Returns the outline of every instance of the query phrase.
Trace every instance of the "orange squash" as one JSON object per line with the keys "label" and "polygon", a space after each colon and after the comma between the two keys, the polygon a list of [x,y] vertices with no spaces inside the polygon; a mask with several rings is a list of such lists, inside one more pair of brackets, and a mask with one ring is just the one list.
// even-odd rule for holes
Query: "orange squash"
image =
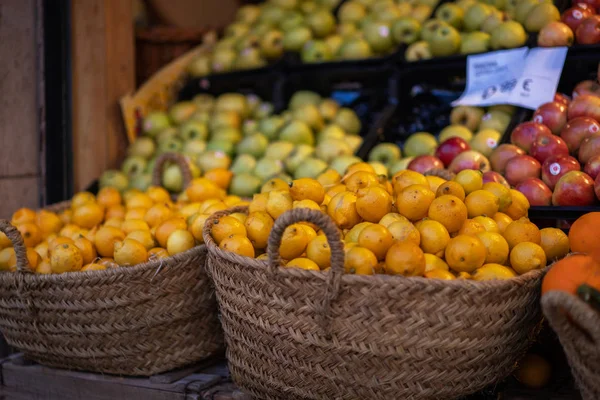
{"label": "orange squash", "polygon": [[569,239],[572,252],[591,253],[596,248],[598,247],[598,238],[600,238],[600,212],[591,212],[579,217],[572,225],[569,231]]}
{"label": "orange squash", "polygon": [[577,290],[581,285],[585,284],[600,291],[600,264],[595,257],[589,255],[579,254],[573,254],[562,259],[562,260],[555,262],[544,278],[542,285],[542,295],[547,292],[553,290],[563,291],[577,296]]}

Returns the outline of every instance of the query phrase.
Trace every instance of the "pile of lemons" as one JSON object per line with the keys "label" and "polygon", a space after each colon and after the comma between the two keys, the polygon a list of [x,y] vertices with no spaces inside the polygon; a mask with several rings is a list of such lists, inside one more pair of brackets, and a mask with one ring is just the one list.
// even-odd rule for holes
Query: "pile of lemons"
{"label": "pile of lemons", "polygon": [[[225,190],[233,174],[225,169],[216,169],[206,173],[204,177],[193,179],[186,192],[175,202],[164,188],[152,186],[143,192],[136,189],[127,190],[122,194],[115,188],[103,187],[96,196],[89,192],[79,192],[71,199],[70,207],[57,213],[46,210],[35,211],[27,208],[21,208],[12,215],[11,223],[21,232],[26,248],[29,267],[32,271],[42,274],[82,271],[104,270],[108,268],[132,266],[184,252],[203,242],[202,229],[206,218],[214,212],[244,203],[239,197],[227,195]],[[12,243],[5,234],[0,232],[0,270],[16,271],[16,258]]]}
{"label": "pile of lemons", "polygon": [[[481,280],[506,279],[545,267],[548,262],[561,258],[569,252],[569,239],[560,229],[550,228],[540,229],[527,218],[529,203],[521,193],[494,182],[483,183],[481,171],[464,170],[448,181],[437,176],[427,176],[408,170],[399,171],[391,179],[377,174],[368,163],[358,163],[349,166],[343,177],[334,170],[327,170],[316,179],[298,179],[289,184],[279,178],[268,181],[250,202],[248,214],[238,213],[223,217],[214,223],[210,233],[220,248],[245,256],[266,259],[267,241],[275,220],[285,211],[296,208],[310,208],[327,214],[338,227],[344,243],[346,273],[418,276],[441,279],[466,279]],[[311,270],[327,270],[330,266],[330,249],[324,233],[311,223],[299,222],[285,228],[279,251],[286,267],[296,267]]]}

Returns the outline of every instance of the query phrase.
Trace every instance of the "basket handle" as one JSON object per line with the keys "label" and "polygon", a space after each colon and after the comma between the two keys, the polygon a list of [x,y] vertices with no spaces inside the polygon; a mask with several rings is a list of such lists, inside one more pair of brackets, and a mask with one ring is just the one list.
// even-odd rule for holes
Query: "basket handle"
{"label": "basket handle", "polygon": [[184,189],[188,187],[192,179],[191,172],[185,157],[179,154],[175,153],[168,152],[160,155],[156,160],[153,171],[152,180],[152,184],[156,186],[161,186],[162,175],[163,169],[166,163],[170,161],[176,163],[182,171],[183,183],[183,187]]}
{"label": "basket handle", "polygon": [[12,225],[9,221],[5,220],[0,220],[0,231],[6,234],[7,238],[12,242],[16,257],[17,265],[17,271],[24,273],[32,273],[31,269],[29,268],[29,264],[26,253],[26,248],[23,241],[21,234],[16,227]]}
{"label": "basket handle", "polygon": [[[583,341],[592,345],[600,346],[600,317],[597,311],[577,297],[568,293],[560,291],[550,291],[542,296],[541,302],[543,311],[551,326],[557,333],[561,341],[573,342],[576,341]],[[590,340],[594,342],[590,344]]]}

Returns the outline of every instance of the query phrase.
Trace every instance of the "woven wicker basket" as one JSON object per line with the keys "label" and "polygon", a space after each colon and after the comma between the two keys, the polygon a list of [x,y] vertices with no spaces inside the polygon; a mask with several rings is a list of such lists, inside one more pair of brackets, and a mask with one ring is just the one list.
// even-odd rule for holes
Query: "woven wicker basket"
{"label": "woven wicker basket", "polygon": [[[176,153],[172,153],[164,153],[157,157],[154,166],[152,176],[152,185],[157,186],[162,186],[162,180],[163,168],[167,166],[170,163],[175,163],[180,168],[182,175],[182,188],[185,190],[189,185],[192,180],[192,175],[188,163],[183,155]],[[177,200],[177,194],[173,193],[170,195],[173,200]]]}
{"label": "woven wicker basket", "polygon": [[[539,295],[543,271],[535,271],[510,280],[480,282],[456,280],[451,281],[379,275],[370,276],[343,275],[344,253],[338,230],[329,218],[318,211],[299,209],[286,212],[276,220],[268,244],[269,262],[251,259],[220,250],[210,236],[212,225],[221,215],[248,210],[238,208],[216,213],[207,220],[203,233],[209,254],[208,269],[215,285],[227,347],[227,355],[233,379],[244,390],[260,399],[449,399],[475,392],[506,377],[514,368],[538,332],[541,319]],[[310,271],[294,268],[280,268],[278,250],[285,227],[297,221],[308,221],[322,228],[330,243],[332,264],[330,272]]]}
{"label": "woven wicker basket", "polygon": [[600,399],[600,315],[587,304],[575,296],[564,292],[552,291],[543,295],[541,302],[543,311],[550,325],[557,334],[563,347],[581,393],[584,400],[595,400]]}
{"label": "woven wicker basket", "polygon": [[[175,256],[130,267],[123,267],[104,270],[44,275],[31,273],[28,267],[23,241],[17,229],[4,220],[0,220],[0,230],[6,233],[13,243],[17,259],[17,272],[0,272],[0,330],[9,344],[23,352],[29,359],[53,367],[126,375],[152,375],[187,365],[221,352],[223,348],[223,338],[218,318],[216,301],[211,283],[205,272],[206,246],[199,246]],[[54,212],[69,207],[68,201],[49,208]]]}

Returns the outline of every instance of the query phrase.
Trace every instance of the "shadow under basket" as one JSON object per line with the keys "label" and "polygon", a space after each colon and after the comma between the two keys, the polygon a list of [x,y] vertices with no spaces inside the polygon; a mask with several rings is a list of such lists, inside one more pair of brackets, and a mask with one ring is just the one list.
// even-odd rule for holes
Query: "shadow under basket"
{"label": "shadow under basket", "polygon": [[[130,267],[121,267],[98,271],[70,272],[59,274],[33,274],[29,268],[24,245],[18,230],[6,221],[0,219],[0,228],[13,242],[17,260],[17,272],[0,272],[0,330],[10,345],[23,352],[27,358],[44,365],[53,367],[132,376],[149,376],[191,364],[221,352],[223,348],[223,337],[218,318],[216,300],[212,286],[205,272],[206,247],[202,245],[171,257],[156,260]],[[64,202],[46,209],[57,212],[69,207],[69,202]]]}
{"label": "shadow under basket", "polygon": [[[283,214],[276,220],[268,241],[269,261],[257,260],[221,250],[212,239],[210,233],[213,224],[222,216],[248,210],[240,207],[216,213],[207,220],[202,233],[209,252],[207,267],[215,285],[227,347],[227,357],[233,381],[244,390],[259,399],[452,399],[476,392],[503,379],[512,372],[535,338],[541,326],[540,287],[544,271],[536,270],[509,280],[488,281],[446,280],[382,275],[344,275],[344,248],[338,230],[327,215],[310,209],[294,209]],[[301,220],[315,224],[325,232],[331,251],[331,270],[315,271],[296,268],[280,268],[279,246],[286,227]]]}

